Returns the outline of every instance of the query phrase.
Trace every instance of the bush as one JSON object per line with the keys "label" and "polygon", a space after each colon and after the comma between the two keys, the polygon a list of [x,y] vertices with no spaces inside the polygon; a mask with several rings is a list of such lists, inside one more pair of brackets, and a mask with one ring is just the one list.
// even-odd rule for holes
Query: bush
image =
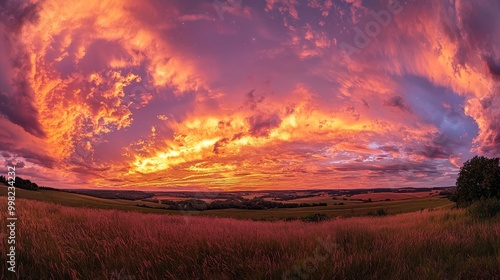
{"label": "bush", "polygon": [[316,213],[309,215],[302,218],[301,220],[305,222],[318,222],[325,221],[329,219],[328,216],[322,213]]}
{"label": "bush", "polygon": [[500,200],[496,199],[488,199],[486,200],[481,200],[474,203],[467,209],[467,212],[474,217],[479,218],[490,218],[495,217],[499,212],[500,214]]}
{"label": "bush", "polygon": [[373,216],[386,216],[388,214],[386,210],[381,208],[379,209],[375,212],[369,212],[368,215]]}

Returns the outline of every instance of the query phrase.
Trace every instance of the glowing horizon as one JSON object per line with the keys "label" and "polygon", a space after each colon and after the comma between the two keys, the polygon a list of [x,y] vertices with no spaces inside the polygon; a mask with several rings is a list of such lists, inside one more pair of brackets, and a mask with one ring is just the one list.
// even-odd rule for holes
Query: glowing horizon
{"label": "glowing horizon", "polygon": [[280,0],[191,1],[113,1],[9,0],[0,5],[0,97],[0,158],[5,164],[1,169],[5,176],[7,165],[16,165],[16,175],[49,187],[76,188],[195,189],[246,190],[423,187],[453,186],[460,165],[475,154],[493,156],[500,154],[500,33],[500,3],[489,1],[412,1],[312,0],[308,1]]}

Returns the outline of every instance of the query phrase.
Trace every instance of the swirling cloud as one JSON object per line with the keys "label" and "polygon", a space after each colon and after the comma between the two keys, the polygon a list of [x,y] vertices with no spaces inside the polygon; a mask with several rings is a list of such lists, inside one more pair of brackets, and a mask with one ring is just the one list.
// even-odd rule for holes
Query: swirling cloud
{"label": "swirling cloud", "polygon": [[472,3],[467,1],[325,1],[313,0],[305,2],[288,0],[234,1],[218,6],[209,1],[186,3],[179,1],[115,1],[7,0],[0,3],[0,124],[0,157],[6,164],[19,162],[27,177],[51,186],[124,187],[137,188],[160,187],[215,187],[228,189],[281,188],[314,188],[452,185],[460,164],[475,153],[494,156],[500,152],[500,119],[499,96],[500,68],[499,3],[483,0]]}

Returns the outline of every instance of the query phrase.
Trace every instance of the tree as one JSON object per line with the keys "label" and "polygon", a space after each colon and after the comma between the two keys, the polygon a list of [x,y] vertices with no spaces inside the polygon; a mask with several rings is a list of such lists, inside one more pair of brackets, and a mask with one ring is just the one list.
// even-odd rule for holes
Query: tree
{"label": "tree", "polygon": [[489,158],[482,156],[476,156],[465,162],[461,168],[456,183],[456,192],[452,195],[451,200],[456,202],[460,206],[467,206],[471,204],[475,201],[491,198],[495,198],[500,199],[500,168],[499,164],[500,158]]}
{"label": "tree", "polygon": [[29,180],[25,180],[20,177],[15,177],[15,181],[14,186],[17,188],[28,190],[38,191],[39,190],[39,186],[35,183],[34,183]]}

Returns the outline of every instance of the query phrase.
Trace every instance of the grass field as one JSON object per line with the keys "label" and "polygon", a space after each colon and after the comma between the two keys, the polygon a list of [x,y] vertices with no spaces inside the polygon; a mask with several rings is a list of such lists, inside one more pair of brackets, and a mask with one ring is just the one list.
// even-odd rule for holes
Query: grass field
{"label": "grass field", "polygon": [[[323,213],[330,217],[339,217],[364,216],[379,209],[383,209],[390,214],[397,214],[418,211],[422,209],[435,209],[445,207],[451,207],[454,205],[448,200],[439,196],[425,196],[407,200],[379,201],[368,203],[364,203],[360,201],[341,200],[334,200],[330,197],[323,196],[317,197],[315,201],[308,197],[306,202],[327,202],[328,206],[320,207],[288,208],[261,210],[228,209],[200,211],[178,211],[139,207],[136,204],[144,204],[153,207],[163,207],[164,205],[150,202],[113,199],[103,199],[85,195],[50,190],[30,191],[16,189],[16,197],[56,203],[62,205],[66,206],[133,211],[145,213],[156,213],[191,216],[198,216],[227,217],[241,219],[266,220],[272,221],[290,218],[299,218],[316,213]],[[0,190],[0,196],[6,196],[7,188],[1,185]],[[344,203],[344,205],[333,205],[335,204]]]}
{"label": "grass field", "polygon": [[[232,279],[500,279],[500,217],[488,220],[474,220],[463,211],[446,209],[418,212],[382,217],[358,217],[332,220],[320,223],[307,223],[299,221],[260,222],[222,218],[172,216],[97,209],[86,209],[18,198],[16,202],[17,220],[17,245],[18,271],[15,277],[5,271],[6,241],[2,238],[1,248],[2,276],[6,279]],[[90,203],[86,198],[70,199],[75,203]],[[0,209],[6,209],[7,199],[0,199]],[[5,222],[6,211],[2,211],[0,215]],[[0,232],[5,235],[6,227]]]}
{"label": "grass field", "polygon": [[432,192],[426,192],[404,193],[390,193],[386,192],[374,193],[356,194],[349,197],[352,199],[360,199],[364,200],[371,199],[374,201],[383,201],[387,199],[395,200],[399,200],[419,198],[427,197],[432,196],[438,196],[438,192],[434,191],[430,191]]}

